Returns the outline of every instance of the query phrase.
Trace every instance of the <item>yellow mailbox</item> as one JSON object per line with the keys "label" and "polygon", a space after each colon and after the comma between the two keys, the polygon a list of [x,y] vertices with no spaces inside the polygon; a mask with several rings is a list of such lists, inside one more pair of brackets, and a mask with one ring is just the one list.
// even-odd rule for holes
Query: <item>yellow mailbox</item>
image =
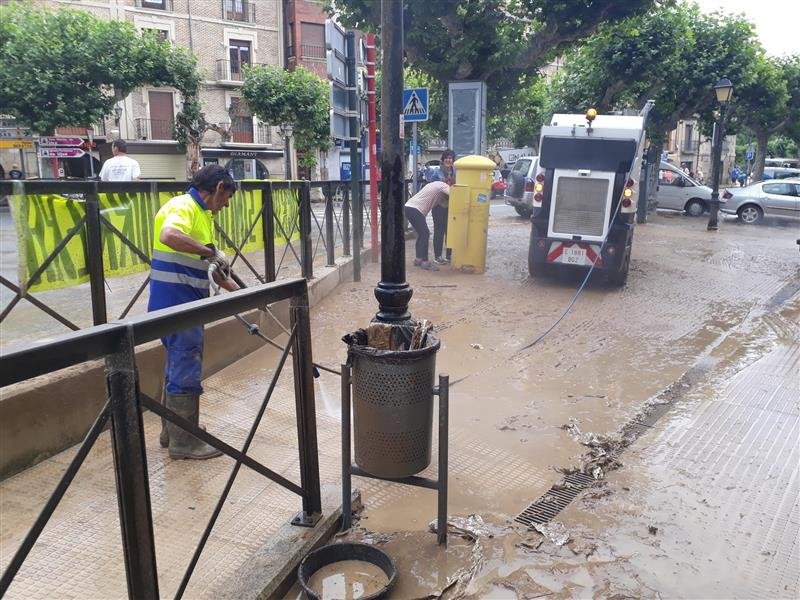
{"label": "yellow mailbox", "polygon": [[456,171],[456,185],[451,187],[448,215],[447,244],[452,250],[452,264],[454,268],[473,273],[483,273],[485,269],[490,200],[491,196],[492,174],[497,165],[491,160],[482,156],[470,155],[457,160],[454,164]]}

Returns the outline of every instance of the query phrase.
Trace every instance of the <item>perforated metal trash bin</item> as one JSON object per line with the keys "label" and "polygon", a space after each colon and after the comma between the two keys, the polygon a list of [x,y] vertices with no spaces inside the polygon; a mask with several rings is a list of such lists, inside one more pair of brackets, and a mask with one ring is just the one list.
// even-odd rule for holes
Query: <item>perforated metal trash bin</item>
{"label": "perforated metal trash bin", "polygon": [[387,478],[402,478],[419,473],[430,464],[435,366],[436,353],[440,346],[439,338],[432,332],[428,332],[425,348],[411,351],[379,351],[367,346],[351,345],[348,349],[349,360],[352,367],[352,385],[355,463],[363,470],[375,476]]}

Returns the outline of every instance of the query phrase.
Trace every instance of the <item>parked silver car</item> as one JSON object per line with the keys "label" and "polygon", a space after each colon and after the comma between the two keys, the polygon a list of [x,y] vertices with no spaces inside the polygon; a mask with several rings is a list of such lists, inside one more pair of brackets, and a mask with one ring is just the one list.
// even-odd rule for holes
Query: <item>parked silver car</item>
{"label": "parked silver car", "polygon": [[513,206],[519,215],[528,219],[532,214],[532,207],[535,183],[534,178],[536,173],[538,162],[538,156],[526,156],[517,159],[507,178],[507,185],[503,197],[506,204]]}
{"label": "parked silver car", "polygon": [[800,177],[800,169],[785,167],[764,167],[763,180],[778,179],[796,178]]}
{"label": "parked silver car", "polygon": [[736,214],[742,223],[751,224],[760,221],[764,215],[787,217],[800,217],[800,178],[764,181],[752,184],[742,188],[726,188],[721,198],[722,202],[720,209],[723,213]]}
{"label": "parked silver car", "polygon": [[669,209],[682,211],[691,216],[700,216],[708,210],[708,206],[711,196],[712,190],[694,179],[675,166],[665,162],[661,162],[659,171],[657,195],[657,205],[659,209]]}

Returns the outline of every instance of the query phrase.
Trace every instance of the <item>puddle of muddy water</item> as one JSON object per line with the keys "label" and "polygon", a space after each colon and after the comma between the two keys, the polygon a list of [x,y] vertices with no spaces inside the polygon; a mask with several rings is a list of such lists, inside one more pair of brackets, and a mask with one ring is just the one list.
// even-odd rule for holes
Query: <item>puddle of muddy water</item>
{"label": "puddle of muddy water", "polygon": [[354,600],[375,594],[385,589],[389,581],[382,569],[370,563],[357,560],[345,560],[326,565],[313,573],[308,582],[308,588],[314,592],[322,600]]}

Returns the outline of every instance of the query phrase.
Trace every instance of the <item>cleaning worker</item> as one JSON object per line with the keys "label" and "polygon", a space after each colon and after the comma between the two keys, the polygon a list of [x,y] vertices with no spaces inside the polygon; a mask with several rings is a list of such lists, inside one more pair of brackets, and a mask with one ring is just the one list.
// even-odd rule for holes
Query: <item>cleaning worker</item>
{"label": "cleaning worker", "polygon": [[[155,217],[153,253],[151,262],[149,312],[209,297],[208,268],[210,264],[216,265],[215,281],[225,290],[234,291],[240,288],[229,276],[230,266],[224,254],[213,246],[213,216],[227,206],[236,188],[233,178],[223,167],[213,163],[202,168],[194,175],[188,193],[173,198],[163,205]],[[202,325],[177,332],[161,339],[167,354],[165,373],[165,404],[168,409],[196,425],[199,423],[199,400],[203,390],[201,383],[204,331]],[[174,459],[206,459],[218,456],[222,453],[174,424],[167,422],[167,440],[162,434],[162,446],[168,446],[170,457]]]}

